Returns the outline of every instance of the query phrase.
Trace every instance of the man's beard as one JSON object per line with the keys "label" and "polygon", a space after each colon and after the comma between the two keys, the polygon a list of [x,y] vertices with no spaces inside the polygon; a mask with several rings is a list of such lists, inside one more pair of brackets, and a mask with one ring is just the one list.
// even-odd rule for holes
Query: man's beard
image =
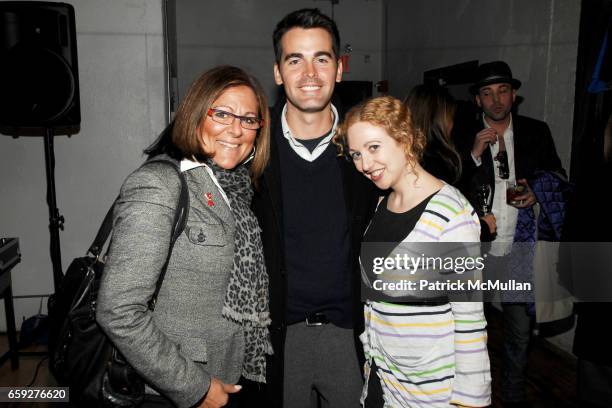
{"label": "man's beard", "polygon": [[511,110],[504,111],[498,114],[491,110],[482,110],[485,114],[485,116],[497,122],[501,121],[507,118],[510,114]]}

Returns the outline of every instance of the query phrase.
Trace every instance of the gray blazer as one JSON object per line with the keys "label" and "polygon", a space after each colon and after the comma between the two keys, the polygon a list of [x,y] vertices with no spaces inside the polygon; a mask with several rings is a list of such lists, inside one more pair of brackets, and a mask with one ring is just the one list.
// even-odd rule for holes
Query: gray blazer
{"label": "gray blazer", "polygon": [[[99,293],[96,317],[104,331],[127,360],[155,390],[172,400],[179,407],[189,407],[198,402],[208,390],[212,375],[227,383],[236,383],[240,376],[244,355],[244,341],[241,327],[223,317],[221,313],[234,255],[234,240],[235,226],[231,210],[204,167],[198,167],[184,172],[190,194],[190,209],[185,229],[175,244],[154,312],[148,310],[147,303],[152,295],[169,247],[173,218],[180,190],[180,182],[174,169],[163,163],[152,163],[139,168],[126,179],[114,210],[113,233]],[[212,207],[207,197],[208,193],[212,194]]]}

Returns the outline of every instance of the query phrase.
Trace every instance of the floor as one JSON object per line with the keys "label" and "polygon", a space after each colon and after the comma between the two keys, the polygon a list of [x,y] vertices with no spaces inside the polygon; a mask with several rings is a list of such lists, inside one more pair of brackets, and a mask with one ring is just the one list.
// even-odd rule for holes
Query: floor
{"label": "floor", "polygon": [[[10,361],[6,361],[0,368],[0,387],[24,387],[31,383],[33,387],[52,387],[57,385],[48,368],[48,360],[41,356],[20,356],[19,361],[19,368],[12,372]],[[54,403],[4,403],[0,402],[0,406],[9,408],[16,407],[34,407],[38,408],[51,407],[58,407],[62,404]],[[0,354],[8,350],[8,341],[5,333],[0,336]],[[46,351],[46,346],[31,346],[22,351],[35,352],[42,352]],[[36,373],[37,366],[39,371]]]}
{"label": "floor", "polygon": [[[578,408],[575,392],[575,362],[570,355],[560,350],[541,339],[535,339],[531,350],[528,371],[528,394],[534,408]],[[0,367],[0,387],[13,386],[25,386],[33,380],[37,365],[40,363],[40,367],[32,386],[55,386],[56,384],[48,369],[48,360],[41,361],[42,357],[21,356],[19,370],[12,371],[8,361]],[[501,321],[498,312],[489,311],[487,317],[489,324],[489,347],[492,365],[493,385],[493,408],[502,407],[499,397],[499,383],[501,355]],[[58,407],[59,404],[34,403],[26,404],[0,404],[3,407]],[[0,354],[8,349],[6,335],[0,335]],[[27,351],[40,351],[46,348],[42,346],[27,348]]]}
{"label": "floor", "polygon": [[[536,338],[532,343],[529,356],[527,386],[528,399],[532,404],[533,408],[580,408],[576,396],[576,361],[572,355],[556,347],[540,338]],[[500,398],[500,385],[502,350],[502,336],[503,330],[502,326],[501,313],[495,309],[487,308],[487,315],[489,340],[488,345],[491,363],[493,382],[493,402],[492,407],[501,408],[502,404]]]}

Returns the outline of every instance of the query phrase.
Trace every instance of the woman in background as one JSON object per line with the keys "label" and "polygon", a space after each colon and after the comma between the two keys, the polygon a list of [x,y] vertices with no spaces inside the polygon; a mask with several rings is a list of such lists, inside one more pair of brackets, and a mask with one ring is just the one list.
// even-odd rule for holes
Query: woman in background
{"label": "woman in background", "polygon": [[422,166],[427,172],[453,186],[459,179],[461,172],[461,157],[455,148],[450,136],[453,127],[456,103],[446,89],[438,86],[424,85],[416,85],[410,92],[404,101],[411,113],[411,117],[414,128],[419,130],[426,137],[426,146],[423,153]]}
{"label": "woman in background", "polygon": [[262,174],[269,156],[268,108],[263,90],[255,79],[239,68],[223,66],[206,71],[192,84],[179,107],[173,124],[147,152],[151,157],[174,161],[184,175],[189,193],[189,209],[185,228],[174,245],[154,311],[147,308],[168,253],[174,214],[178,203],[180,182],[174,169],[161,162],[146,163],[130,175],[124,183],[114,208],[113,233],[98,298],[97,320],[116,347],[147,384],[144,406],[165,406],[218,408],[232,402],[228,395],[239,392],[238,380],[265,383],[265,354],[270,353],[267,278],[258,223],[250,209],[252,190],[251,182]]}
{"label": "woman in background", "polygon": [[[413,87],[404,101],[411,113],[411,117],[414,128],[419,130],[426,137],[426,145],[422,159],[422,166],[427,172],[449,184],[456,186],[461,176],[461,158],[452,141],[451,134],[453,129],[454,119],[457,109],[457,104],[446,88],[438,86],[421,84]],[[488,242],[494,238],[496,231],[496,220],[494,214],[480,214],[481,226],[481,239]]]}
{"label": "woman in background", "polygon": [[[361,337],[366,357],[366,382],[362,396],[362,404],[366,400],[371,373],[375,371],[383,391],[384,407],[413,407],[486,406],[490,404],[490,370],[486,344],[486,325],[482,302],[451,302],[445,295],[416,298],[409,302],[386,302],[367,300],[365,307],[365,330]],[[358,171],[373,182],[381,190],[391,190],[390,194],[380,200],[377,210],[362,240],[366,243],[407,243],[408,249],[423,242],[478,242],[480,231],[478,219],[469,203],[457,189],[428,173],[419,163],[426,145],[426,136],[413,127],[409,109],[397,99],[388,96],[371,99],[350,110],[334,141],[354,163]],[[387,257],[389,253],[364,254],[363,249],[360,258],[365,276],[371,276],[370,260],[374,257]]]}

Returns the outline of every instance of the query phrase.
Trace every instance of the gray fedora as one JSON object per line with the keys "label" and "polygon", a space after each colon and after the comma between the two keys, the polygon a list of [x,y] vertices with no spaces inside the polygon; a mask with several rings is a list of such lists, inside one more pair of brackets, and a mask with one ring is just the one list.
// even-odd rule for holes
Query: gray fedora
{"label": "gray fedora", "polygon": [[475,80],[474,84],[468,89],[472,94],[476,95],[483,86],[499,83],[507,83],[511,85],[513,89],[519,89],[522,82],[512,77],[512,73],[508,64],[502,61],[494,61],[492,62],[486,63],[479,65],[474,76]]}

